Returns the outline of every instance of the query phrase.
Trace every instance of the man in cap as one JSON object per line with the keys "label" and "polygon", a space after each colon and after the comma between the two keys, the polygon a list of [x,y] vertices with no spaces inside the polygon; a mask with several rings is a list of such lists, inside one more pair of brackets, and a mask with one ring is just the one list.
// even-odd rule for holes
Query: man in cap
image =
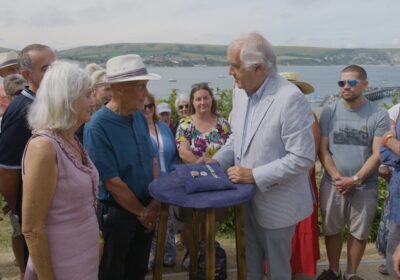
{"label": "man in cap", "polygon": [[18,54],[13,51],[8,51],[10,52],[6,52],[0,53],[0,77],[4,78],[9,75],[12,74],[16,74],[20,72],[18,72],[17,63],[17,55]]}
{"label": "man in cap", "polygon": [[[0,140],[0,191],[4,197],[7,203],[6,212],[11,211],[11,213],[17,215],[21,222],[22,183],[21,174],[21,162],[25,146],[31,136],[31,132],[26,119],[28,108],[35,98],[35,94],[48,67],[55,59],[55,53],[47,46],[34,44],[26,46],[19,54],[17,60],[19,71],[28,83],[28,86],[11,102],[2,118]],[[19,264],[22,273],[24,272],[28,256],[26,245],[24,254],[25,260],[25,264]]]}
{"label": "man in cap", "polygon": [[112,98],[106,105],[101,107],[92,117],[91,121],[85,125],[84,136],[84,145],[97,168],[100,176],[97,215],[105,243],[104,254],[100,263],[99,279],[144,279],[146,273],[153,232],[160,209],[160,204],[149,195],[148,186],[154,177],[158,175],[157,163],[154,156],[146,120],[141,112],[147,93],[147,81],[161,79],[159,75],[148,73],[139,55],[124,55],[111,58],[107,63],[106,80],[112,90]]}
{"label": "man in cap", "polygon": [[258,189],[253,199],[245,205],[245,218],[247,279],[264,279],[264,257],[268,263],[268,280],[292,280],[290,261],[292,237],[296,224],[312,213],[312,197],[308,177],[308,170],[315,162],[315,146],[311,128],[314,122],[312,110],[301,91],[294,85],[276,73],[276,57],[270,44],[259,33],[247,33],[232,42],[228,48],[229,73],[234,77],[236,86],[233,104],[232,117],[233,138],[213,157],[222,167],[227,169],[229,179],[235,183],[254,183]]}
{"label": "man in cap", "polygon": [[[8,51],[10,52],[6,52],[0,53],[0,77],[3,78],[3,79],[12,74],[16,74],[18,73],[17,62],[17,53],[12,51]],[[9,102],[7,98],[9,96],[6,96],[1,93],[2,91],[2,86],[0,83],[0,122],[6,108],[8,107]]]}
{"label": "man in cap", "polygon": [[323,110],[320,117],[321,141],[319,155],[320,160],[325,170],[320,186],[320,205],[323,222],[325,241],[329,263],[329,269],[323,271],[318,278],[319,280],[342,279],[339,264],[342,246],[342,231],[346,224],[349,230],[349,235],[347,239],[347,266],[343,280],[357,280],[362,279],[356,273],[364,252],[374,217],[377,203],[378,181],[379,152],[384,133],[390,130],[390,122],[388,114],[384,109],[369,101],[363,95],[363,91],[368,87],[367,74],[364,68],[357,65],[349,65],[342,70],[338,84],[340,88],[342,98],[336,102],[328,105]]}
{"label": "man in cap", "polygon": [[171,113],[172,111],[170,106],[168,103],[162,102],[157,105],[157,114],[162,122],[163,122],[168,125],[167,126],[171,128]]}

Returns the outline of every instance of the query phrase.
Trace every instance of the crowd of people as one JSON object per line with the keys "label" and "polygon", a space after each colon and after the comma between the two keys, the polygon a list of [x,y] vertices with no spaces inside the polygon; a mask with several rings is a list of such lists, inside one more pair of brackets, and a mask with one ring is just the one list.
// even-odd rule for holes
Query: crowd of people
{"label": "crowd of people", "polygon": [[[318,276],[318,280],[343,279],[358,280],[357,270],[364,253],[377,207],[379,169],[388,182],[389,190],[385,213],[384,244],[380,247],[386,258],[386,264],[381,272],[400,276],[400,172],[400,125],[398,115],[390,121],[388,112],[364,98],[363,93],[368,86],[367,72],[359,65],[349,65],[341,71],[338,83],[341,99],[324,107],[318,121],[304,95],[313,92],[313,86],[301,80],[298,73],[277,73],[277,58],[269,42],[259,33],[246,33],[231,42],[227,48],[229,73],[234,79],[232,110],[228,121],[219,114],[212,88],[206,83],[193,84],[189,94],[180,94],[172,105],[157,99],[147,89],[148,82],[158,80],[162,77],[148,71],[140,56],[133,54],[111,57],[104,68],[92,62],[83,69],[76,63],[59,60],[49,46],[32,44],[19,51],[0,53],[0,75],[3,79],[5,92],[10,102],[2,118],[0,137],[0,192],[5,201],[3,211],[9,215],[13,229],[11,243],[23,279],[143,279],[148,271],[153,269],[156,248],[157,228],[161,202],[151,196],[149,186],[152,181],[174,171],[178,164],[219,163],[232,183],[255,184],[257,192],[244,208],[247,279],[255,279],[288,280],[298,273],[315,277],[320,256],[317,224],[319,207],[321,211],[329,267]],[[189,268],[193,209],[172,206],[169,213],[163,265],[169,267],[180,263],[185,270]],[[344,227],[348,227],[346,268],[342,273],[339,263],[343,243],[342,239]],[[318,191],[315,175],[315,163],[319,158],[324,171]],[[218,209],[216,221],[224,221],[228,209]],[[178,261],[176,251],[182,247],[186,250],[183,259]],[[171,116],[175,109],[180,119],[174,123]]]}

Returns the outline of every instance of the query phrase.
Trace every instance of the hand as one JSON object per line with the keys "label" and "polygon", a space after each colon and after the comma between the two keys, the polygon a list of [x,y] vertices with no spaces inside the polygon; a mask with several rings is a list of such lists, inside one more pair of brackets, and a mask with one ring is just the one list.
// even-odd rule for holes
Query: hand
{"label": "hand", "polygon": [[383,178],[386,182],[390,182],[391,172],[388,166],[386,165],[380,165],[378,170],[379,174],[379,176]]}
{"label": "hand", "polygon": [[250,169],[238,166],[234,166],[227,169],[228,178],[229,178],[231,182],[236,183],[255,183],[255,180],[253,176],[252,169]]}
{"label": "hand", "polygon": [[204,156],[200,157],[199,157],[196,162],[197,163],[217,163],[219,162],[211,158],[208,158]]}
{"label": "hand", "polygon": [[340,192],[343,195],[348,195],[354,192],[356,188],[356,184],[355,186],[353,179],[351,177],[339,176],[335,178],[334,183],[336,190]]}
{"label": "hand", "polygon": [[392,257],[393,264],[393,268],[397,276],[400,277],[400,244],[396,249]]}
{"label": "hand", "polygon": [[143,217],[138,218],[139,220],[146,229],[146,232],[149,232],[153,230],[155,226],[160,213],[160,210],[161,206],[159,201],[153,199],[146,208],[144,212]]}

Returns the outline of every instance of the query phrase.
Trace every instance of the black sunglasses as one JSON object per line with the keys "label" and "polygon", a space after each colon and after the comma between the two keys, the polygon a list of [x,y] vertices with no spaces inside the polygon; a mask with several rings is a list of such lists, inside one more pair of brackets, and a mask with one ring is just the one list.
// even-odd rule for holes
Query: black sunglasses
{"label": "black sunglasses", "polygon": [[178,108],[180,110],[185,109],[183,108],[188,109],[189,107],[189,105],[187,104],[185,105],[179,105]]}
{"label": "black sunglasses", "polygon": [[343,87],[346,85],[346,81],[350,87],[355,87],[358,83],[360,81],[356,80],[341,80],[339,82],[338,80],[338,85],[339,87]]}
{"label": "black sunglasses", "polygon": [[154,109],[155,105],[154,103],[150,103],[146,105],[144,105],[144,110],[149,109],[150,110]]}

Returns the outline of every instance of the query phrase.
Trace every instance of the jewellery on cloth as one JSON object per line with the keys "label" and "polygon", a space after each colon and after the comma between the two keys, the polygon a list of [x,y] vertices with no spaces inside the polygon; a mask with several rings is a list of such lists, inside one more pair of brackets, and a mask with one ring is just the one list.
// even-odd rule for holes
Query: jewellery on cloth
{"label": "jewellery on cloth", "polygon": [[206,166],[209,170],[214,178],[219,178],[217,174],[216,174],[214,169],[208,164],[206,164]]}
{"label": "jewellery on cloth", "polygon": [[387,134],[383,139],[383,145],[386,146],[387,146],[387,144],[389,140],[390,139],[394,137],[392,134]]}
{"label": "jewellery on cloth", "polygon": [[208,175],[207,172],[203,171],[201,171],[200,174],[202,176],[207,176]]}
{"label": "jewellery on cloth", "polygon": [[192,170],[191,172],[190,170],[190,175],[194,178],[196,178],[200,176],[200,173],[198,171]]}
{"label": "jewellery on cloth", "polygon": [[352,178],[353,182],[353,184],[357,186],[362,184],[362,182],[361,178],[358,177],[358,175],[354,175]]}

